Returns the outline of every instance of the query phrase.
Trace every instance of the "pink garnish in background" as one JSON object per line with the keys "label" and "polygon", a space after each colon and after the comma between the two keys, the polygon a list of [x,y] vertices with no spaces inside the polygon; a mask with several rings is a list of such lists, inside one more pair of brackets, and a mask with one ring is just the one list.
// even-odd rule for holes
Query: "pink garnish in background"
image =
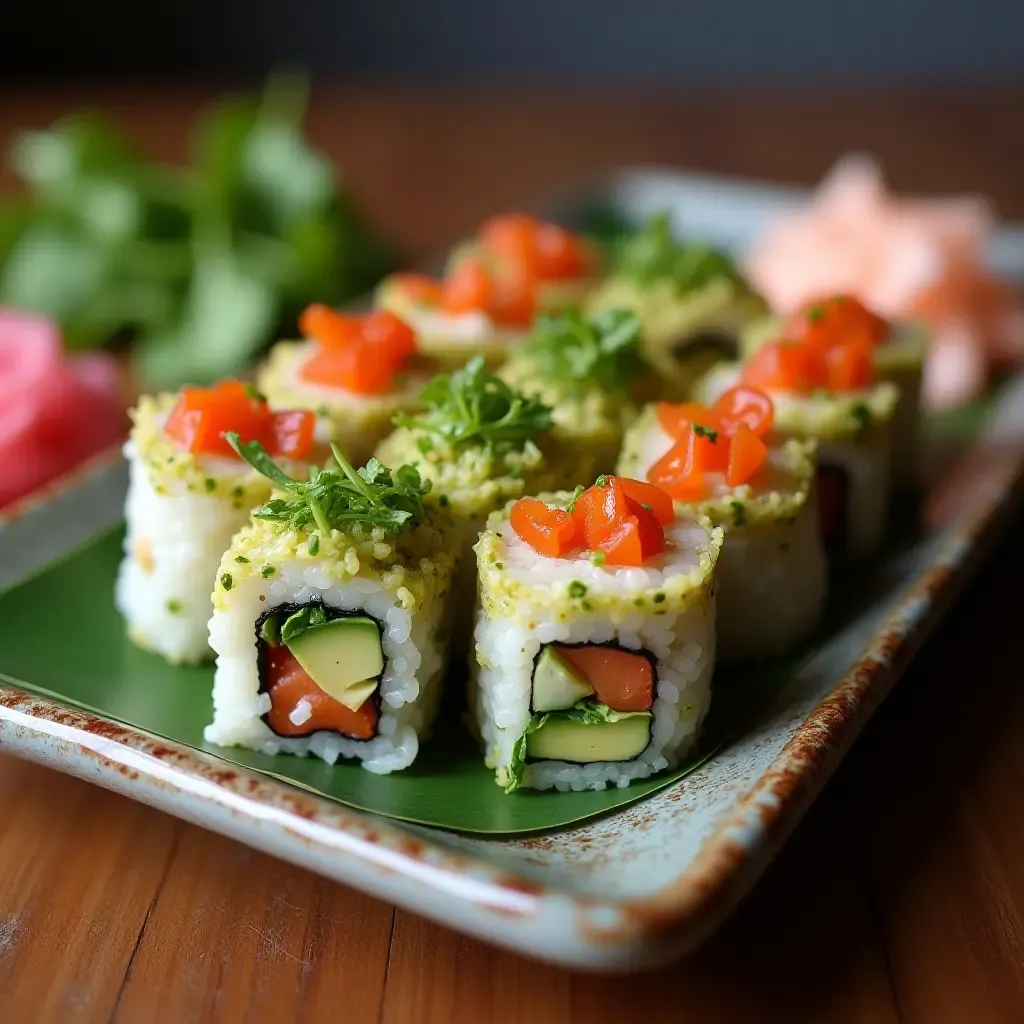
{"label": "pink garnish in background", "polygon": [[984,267],[984,250],[995,219],[990,206],[980,197],[960,196],[935,199],[901,199],[888,192],[879,166],[872,158],[857,155],[844,158],[826,176],[808,207],[786,216],[768,230],[748,254],[746,269],[751,281],[777,312],[790,313],[802,303],[827,294],[850,293],[888,319],[925,321],[932,331],[924,384],[925,404],[936,409],[956,407],[983,392],[993,366],[1024,361],[1024,308],[1011,289]]}
{"label": "pink garnish in background", "polygon": [[47,319],[0,308],[0,509],[74,468],[80,461],[122,439],[127,424],[115,358],[101,352],[72,357],[63,353],[58,326]]}

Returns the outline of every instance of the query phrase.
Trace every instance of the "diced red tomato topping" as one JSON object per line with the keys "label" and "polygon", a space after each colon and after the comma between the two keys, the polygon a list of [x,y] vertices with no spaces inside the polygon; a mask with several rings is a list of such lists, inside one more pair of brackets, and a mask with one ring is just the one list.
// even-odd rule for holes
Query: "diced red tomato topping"
{"label": "diced red tomato topping", "polygon": [[519,500],[513,505],[510,516],[511,528],[538,553],[557,558],[576,548],[576,532],[572,518],[565,510],[551,508],[538,499],[526,497]]}
{"label": "diced red tomato topping", "polygon": [[824,363],[820,353],[816,350],[794,341],[780,339],[766,344],[755,353],[746,365],[743,372],[743,381],[756,387],[800,393],[809,393],[826,385]]}
{"label": "diced red tomato topping", "polygon": [[888,326],[885,320],[867,308],[853,296],[839,295],[824,298],[806,303],[790,320],[786,327],[786,336],[794,338],[822,351],[837,345],[855,342],[863,344],[870,348],[882,342],[888,333]]}
{"label": "diced red tomato topping", "polygon": [[616,524],[624,521],[632,514],[627,497],[617,477],[606,476],[598,483],[583,492],[573,505],[572,519],[576,526],[577,535],[588,549],[596,549],[600,540],[609,533]]}
{"label": "diced red tomato topping", "polygon": [[595,645],[572,646],[556,644],[552,645],[560,657],[570,664],[594,689],[597,699],[611,709],[623,712],[652,710],[654,698],[654,678],[651,662],[646,656],[618,648]]}
{"label": "diced red tomato topping", "polygon": [[308,454],[313,444],[316,417],[311,411],[295,410],[272,413],[265,400],[250,387],[237,380],[228,379],[210,388],[186,387],[165,424],[163,433],[179,447],[189,452],[235,457],[235,453],[226,440],[225,433],[238,432],[242,441],[260,441],[271,455],[300,459]]}
{"label": "diced red tomato topping", "polygon": [[608,476],[581,494],[574,504],[572,514],[550,508],[536,498],[522,498],[511,509],[510,523],[515,532],[541,554],[557,558],[580,548],[603,552],[606,565],[641,565],[647,559],[663,551],[665,546],[663,525],[674,521],[671,499],[649,483]]}
{"label": "diced red tomato topping", "polygon": [[586,249],[577,236],[556,224],[546,222],[525,214],[511,213],[493,217],[484,223],[479,234],[482,250],[501,261],[519,265],[542,281],[557,280],[569,280],[587,276],[591,271]]}
{"label": "diced red tomato topping", "polygon": [[[373,700],[368,699],[354,712],[321,689],[301,666],[287,647],[280,645],[267,648],[266,660],[267,690],[271,700],[271,707],[267,719],[272,729],[281,736],[307,735],[318,730],[328,730],[357,739],[370,740],[376,731],[379,714]],[[307,702],[312,712],[311,716],[299,725],[292,723],[290,716],[302,699]]]}
{"label": "diced red tomato topping", "polygon": [[850,341],[832,347],[825,352],[826,377],[829,390],[840,392],[861,390],[870,386],[875,380],[874,360],[872,347],[864,341]]}
{"label": "diced red tomato topping", "polygon": [[675,521],[674,506],[670,496],[660,488],[648,482],[621,477],[614,477],[626,495],[628,502],[635,502],[653,514],[662,526],[669,525]]}
{"label": "diced red tomato topping", "polygon": [[442,305],[445,311],[452,314],[459,314],[475,311],[487,311],[491,309],[495,295],[495,287],[493,278],[481,261],[475,258],[468,258],[459,261],[449,274],[444,284]]}
{"label": "diced red tomato topping", "polygon": [[307,381],[360,394],[383,394],[393,389],[395,376],[409,357],[415,353],[416,345],[414,332],[406,323],[389,311],[376,310],[364,315],[345,315],[318,304],[306,308],[299,321],[300,328],[306,336],[319,343],[317,349],[301,368],[300,376]]}
{"label": "diced red tomato topping", "polygon": [[741,424],[746,426],[759,437],[765,436],[774,424],[774,406],[769,396],[759,389],[740,385],[725,392],[715,401],[712,411],[721,430],[729,437],[733,436]]}
{"label": "diced red tomato topping", "polygon": [[735,487],[748,482],[767,459],[768,450],[762,439],[745,424],[740,424],[730,442],[728,466],[726,472],[726,482],[728,486]]}
{"label": "diced red tomato topping", "polygon": [[666,432],[677,438],[682,438],[694,423],[716,431],[723,430],[717,413],[702,404],[694,402],[687,402],[675,404],[661,402],[655,408],[660,423]]}

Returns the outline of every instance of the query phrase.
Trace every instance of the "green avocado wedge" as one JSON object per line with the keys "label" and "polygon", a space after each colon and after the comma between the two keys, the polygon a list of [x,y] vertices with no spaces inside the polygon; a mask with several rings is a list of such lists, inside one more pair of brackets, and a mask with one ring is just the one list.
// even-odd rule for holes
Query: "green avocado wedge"
{"label": "green avocado wedge", "polygon": [[[505,835],[553,830],[621,808],[669,785],[696,768],[740,730],[779,693],[789,674],[785,669],[747,673],[723,686],[705,727],[703,744],[695,757],[673,771],[622,789],[562,793],[521,790],[507,796],[497,784],[473,739],[455,722],[439,722],[434,739],[425,743],[413,767],[387,776],[375,776],[350,761],[331,766],[317,759],[265,754],[240,748],[220,748],[204,742],[203,729],[212,717],[212,667],[175,667],[129,643],[111,597],[121,550],[121,529],[103,535],[0,596],[0,681],[209,753],[357,809],[410,822],[467,833]],[[61,623],[61,643],[48,642],[45,635],[55,621]],[[465,679],[452,675],[448,685],[461,691]]]}

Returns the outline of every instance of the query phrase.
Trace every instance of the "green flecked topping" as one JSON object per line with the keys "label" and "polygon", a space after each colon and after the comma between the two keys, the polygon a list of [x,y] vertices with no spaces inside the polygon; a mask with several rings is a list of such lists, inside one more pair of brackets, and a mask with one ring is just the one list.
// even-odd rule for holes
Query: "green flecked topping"
{"label": "green flecked topping", "polygon": [[[659,612],[674,614],[709,600],[715,565],[721,548],[723,532],[707,519],[684,516],[666,530],[667,550],[663,558],[671,563],[673,546],[678,542],[686,545],[686,561],[694,563],[688,571],[664,577],[654,587],[643,573],[634,588],[624,589],[619,585],[605,589],[600,580],[551,580],[517,565],[508,558],[508,508],[492,513],[475,547],[481,604],[488,617],[530,622],[535,614],[566,621],[582,612],[619,615],[624,608],[641,607],[656,602]],[[550,506],[565,508],[571,497],[569,491],[538,495]],[[605,568],[603,572],[630,579],[627,569]],[[504,566],[505,572],[497,571],[496,562]]]}
{"label": "green flecked topping", "polygon": [[169,613],[176,615],[181,613],[184,608],[184,604],[179,600],[171,598],[166,601],[166,608]]}
{"label": "green flecked topping", "polygon": [[219,578],[221,586],[225,591],[231,591],[233,584],[233,577],[231,573],[222,573]]}
{"label": "green flecked topping", "polygon": [[307,545],[309,554],[313,556],[317,555],[319,551],[319,542],[320,544],[319,534],[314,534],[309,537]]}
{"label": "green flecked topping", "polygon": [[245,556],[239,555],[235,557],[236,563],[243,564],[247,564],[249,560]]}
{"label": "green flecked topping", "polygon": [[212,492],[216,489],[217,483],[215,479],[207,477],[204,481],[205,490],[208,492]]}
{"label": "green flecked topping", "polygon": [[[280,520],[253,519],[233,537],[231,546],[222,558],[219,572],[233,577],[231,593],[218,586],[212,595],[215,609],[225,610],[235,598],[235,592],[254,579],[261,588],[272,577],[285,578],[289,573],[301,576],[305,567],[314,566],[326,578],[341,584],[358,577],[375,581],[396,598],[404,609],[412,610],[442,595],[449,588],[457,547],[453,524],[439,514],[420,524],[408,524],[397,534],[358,521],[342,530],[333,529],[327,535],[315,529],[298,529]],[[315,553],[311,553],[309,541],[314,535],[318,537]],[[248,560],[242,564],[235,560],[239,555]]]}
{"label": "green flecked topping", "polygon": [[417,446],[417,431],[408,427],[398,427],[376,447],[376,457],[384,463],[393,465],[415,460],[421,477],[432,484],[425,501],[449,512],[457,521],[470,520],[479,525],[490,512],[505,505],[507,501],[543,488],[548,482],[544,455],[532,440],[501,449],[486,445],[453,445],[440,438],[433,438],[430,452],[422,453]]}
{"label": "green flecked topping", "polygon": [[823,397],[793,395],[781,392],[772,392],[775,409],[775,425],[777,430],[800,438],[815,438],[822,441],[854,440],[876,425],[885,425],[891,421],[899,399],[899,388],[891,382],[881,381],[868,391],[849,393],[836,393]]}

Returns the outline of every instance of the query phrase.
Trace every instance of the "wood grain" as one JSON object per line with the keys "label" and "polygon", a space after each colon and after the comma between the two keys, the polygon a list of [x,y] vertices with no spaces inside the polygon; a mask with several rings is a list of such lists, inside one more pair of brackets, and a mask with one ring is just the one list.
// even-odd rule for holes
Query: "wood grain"
{"label": "wood grain", "polygon": [[[1024,542],[1015,539],[998,554],[874,722],[769,874],[733,920],[694,959],[638,978],[610,979],[574,974],[498,951],[88,785],[0,755],[0,1021],[351,1021],[355,1022],[682,1021],[1006,1024],[1024,1019],[1024,657],[1018,639]],[[522,202],[617,163],[662,163],[811,182],[847,147],[878,151],[896,186],[927,191],[974,190],[992,194],[1005,216],[1024,217],[1024,97],[1017,91],[904,95],[777,96],[553,95],[336,89],[318,93],[310,120],[313,135],[346,169],[351,186],[409,255],[435,249],[493,209]],[[0,139],[82,103],[103,104],[157,156],[183,157],[188,123],[211,89],[96,88],[0,94]]]}

